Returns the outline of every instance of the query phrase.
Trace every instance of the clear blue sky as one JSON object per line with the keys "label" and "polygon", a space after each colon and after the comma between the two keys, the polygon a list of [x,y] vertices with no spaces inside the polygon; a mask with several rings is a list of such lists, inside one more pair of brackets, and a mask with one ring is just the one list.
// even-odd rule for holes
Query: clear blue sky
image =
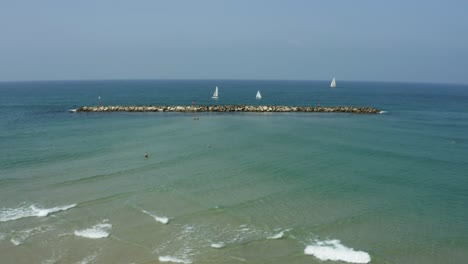
{"label": "clear blue sky", "polygon": [[160,1],[156,0],[78,0],[74,1],[56,0],[0,0],[0,81],[17,80],[94,79],[298,79],[319,80],[335,78],[344,80],[414,81],[468,83],[468,0],[425,1],[395,0],[225,0]]}

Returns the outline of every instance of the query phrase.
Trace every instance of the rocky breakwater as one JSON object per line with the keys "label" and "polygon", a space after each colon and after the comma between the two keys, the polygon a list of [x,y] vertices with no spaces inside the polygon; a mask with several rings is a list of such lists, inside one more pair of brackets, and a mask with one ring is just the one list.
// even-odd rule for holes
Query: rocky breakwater
{"label": "rocky breakwater", "polygon": [[204,106],[200,105],[194,106],[193,105],[187,106],[153,106],[85,106],[73,110],[73,112],[316,112],[339,113],[373,114],[381,113],[381,111],[377,109],[369,107],[360,107],[347,106],[325,107],[301,106],[263,106],[241,105],[208,105]]}

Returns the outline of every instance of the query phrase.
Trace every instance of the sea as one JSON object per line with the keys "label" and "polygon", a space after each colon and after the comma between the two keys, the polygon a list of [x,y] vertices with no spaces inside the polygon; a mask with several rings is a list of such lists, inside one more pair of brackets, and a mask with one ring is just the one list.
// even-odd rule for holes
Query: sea
{"label": "sea", "polygon": [[[331,89],[329,81],[182,80],[105,80],[99,81],[50,81],[0,82],[0,263],[252,263],[290,264],[297,263],[374,263],[397,264],[468,263],[468,85],[416,83],[337,81],[337,88]],[[68,110],[82,106],[105,105],[192,105],[218,104],[328,106],[368,106],[380,109],[382,114],[311,113],[71,113]],[[219,86],[219,100],[211,99],[215,86]],[[264,99],[256,101],[255,94],[260,90]]]}

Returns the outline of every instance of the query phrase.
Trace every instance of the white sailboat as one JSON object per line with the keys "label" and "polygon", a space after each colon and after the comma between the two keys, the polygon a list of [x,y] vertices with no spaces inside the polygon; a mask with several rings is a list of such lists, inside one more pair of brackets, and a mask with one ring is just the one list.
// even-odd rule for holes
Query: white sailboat
{"label": "white sailboat", "polygon": [[257,91],[256,98],[257,99],[259,100],[263,98],[262,97],[260,91]]}
{"label": "white sailboat", "polygon": [[218,87],[216,86],[214,93],[212,97],[214,99],[218,99]]}
{"label": "white sailboat", "polygon": [[333,78],[330,85],[331,88],[335,88],[336,86],[336,82],[335,78]]}

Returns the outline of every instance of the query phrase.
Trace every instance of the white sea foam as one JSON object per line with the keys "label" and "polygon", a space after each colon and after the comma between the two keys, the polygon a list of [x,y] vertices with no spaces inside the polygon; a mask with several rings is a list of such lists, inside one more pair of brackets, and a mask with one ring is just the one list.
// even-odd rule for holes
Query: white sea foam
{"label": "white sea foam", "polygon": [[268,239],[279,239],[283,237],[284,235],[284,231],[282,231],[278,233],[268,237]]}
{"label": "white sea foam", "polygon": [[369,263],[371,260],[370,256],[368,253],[361,251],[356,251],[341,244],[340,240],[328,240],[324,241],[317,241],[312,245],[308,245],[303,252],[307,255],[312,255],[321,260],[342,261],[350,263]]}
{"label": "white sea foam", "polygon": [[378,113],[383,114],[387,113],[387,111],[381,111]]}
{"label": "white sea foam", "polygon": [[35,228],[18,231],[13,231],[11,237],[10,242],[17,246],[18,246],[24,243],[29,237],[52,230],[53,228],[49,226],[40,226],[42,227],[37,227]]}
{"label": "white sea foam", "polygon": [[[238,225],[234,226],[229,224],[224,223],[220,225],[209,223],[182,225],[175,223],[172,226],[171,237],[157,246],[152,252],[158,256],[167,256],[176,258],[183,261],[192,261],[196,262],[196,256],[205,253],[207,249],[222,251],[231,246],[244,245],[250,242],[263,240],[269,235],[273,233],[268,233],[254,225]],[[279,229],[275,232],[285,231]]]}
{"label": "white sea foam", "polygon": [[163,215],[163,217],[155,215],[145,210],[142,210],[142,212],[146,214],[151,216],[152,217],[157,221],[163,224],[167,224],[169,223],[169,219],[168,217],[164,217]]}
{"label": "white sea foam", "polygon": [[228,256],[231,258],[235,260],[243,262],[247,262],[247,260],[243,258],[234,256]]}
{"label": "white sea foam", "polygon": [[249,226],[245,224],[239,226],[239,228],[224,228],[219,231],[216,231],[222,234],[226,237],[233,237],[229,240],[227,240],[227,244],[238,243],[243,243],[259,239],[264,239],[267,234],[263,231],[253,226]]}
{"label": "white sea foam", "polygon": [[10,241],[16,246],[18,246],[22,244],[24,242],[22,241],[21,240],[12,238]]}
{"label": "white sea foam", "polygon": [[202,246],[206,245],[205,241],[199,239],[202,237],[200,233],[203,230],[196,226],[188,225],[176,225],[173,227],[179,230],[172,234],[172,238],[164,242],[158,246],[159,247],[152,252],[160,256],[159,258],[160,262],[190,263],[192,262],[192,258],[198,254],[200,254],[203,248]]}
{"label": "white sea foam", "polygon": [[171,256],[160,256],[159,259],[160,262],[168,262],[179,263],[188,264],[192,263],[192,261],[187,259],[182,259]]}
{"label": "white sea foam", "polygon": [[77,263],[80,264],[87,264],[91,263],[96,259],[97,255],[97,253],[94,254],[89,256],[88,256],[84,258],[79,262]]}
{"label": "white sea foam", "polygon": [[25,205],[15,208],[4,208],[0,209],[0,222],[4,222],[12,220],[15,220],[28,217],[44,217],[57,212],[61,211],[65,211],[76,206],[78,204],[72,204],[70,205],[61,206],[50,208],[41,208],[40,206],[32,205]]}
{"label": "white sea foam", "polygon": [[285,233],[290,231],[291,230],[290,228],[286,229],[276,228],[278,229],[274,229],[274,230],[279,233],[277,233],[273,235],[268,236],[267,239],[280,239],[284,237]]}
{"label": "white sea foam", "polygon": [[41,264],[53,264],[57,262],[57,260],[53,259],[48,259],[43,261],[42,260]]}
{"label": "white sea foam", "polygon": [[211,243],[210,247],[211,246],[213,248],[219,249],[225,247],[225,244],[223,242],[219,242],[217,243]]}
{"label": "white sea foam", "polygon": [[86,229],[73,231],[76,236],[79,236],[93,239],[104,238],[108,237],[110,233],[109,233],[112,226],[111,224],[107,223],[107,220],[104,220],[102,223],[95,225],[90,228]]}

